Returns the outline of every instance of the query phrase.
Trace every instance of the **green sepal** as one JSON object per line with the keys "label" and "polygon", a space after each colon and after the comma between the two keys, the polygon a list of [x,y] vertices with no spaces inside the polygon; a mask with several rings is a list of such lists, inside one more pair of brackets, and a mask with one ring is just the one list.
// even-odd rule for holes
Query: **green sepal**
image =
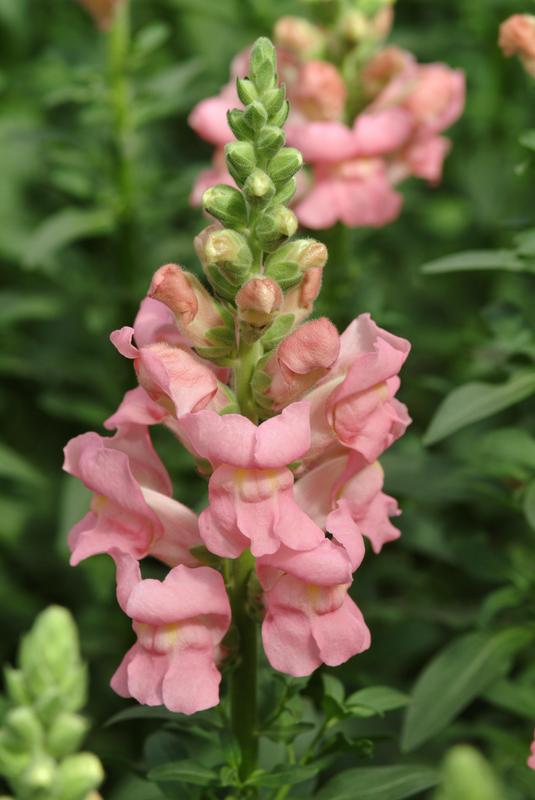
{"label": "green sepal", "polygon": [[280,205],[271,207],[265,211],[259,219],[255,227],[255,233],[263,248],[269,252],[274,252],[284,240],[292,236],[295,232],[297,228],[297,220],[294,214],[284,206]]}
{"label": "green sepal", "polygon": [[277,346],[288,334],[291,331],[295,321],[295,318],[293,314],[283,314],[278,316],[267,331],[263,335],[261,338],[261,342],[265,350],[271,350]]}
{"label": "green sepal", "polygon": [[7,692],[10,699],[17,705],[29,705],[31,702],[31,698],[26,686],[23,674],[21,670],[15,669],[7,665],[4,669],[4,678]]}
{"label": "green sepal", "polygon": [[46,745],[46,749],[49,754],[56,759],[60,759],[71,754],[77,750],[82,742],[89,728],[89,722],[81,715],[69,713],[61,713],[54,720],[48,731]]}
{"label": "green sepal", "polygon": [[268,173],[275,184],[281,184],[293,177],[299,171],[303,165],[303,158],[299,150],[289,147],[283,147],[272,159],[268,167]]}
{"label": "green sepal", "polygon": [[252,141],[254,138],[254,133],[244,120],[244,112],[239,109],[232,109],[227,112],[227,121],[231,130],[237,139],[241,141]]}
{"label": "green sepal", "polygon": [[271,158],[285,145],[285,135],[283,130],[278,127],[270,125],[266,125],[259,133],[256,140],[256,150],[262,155]]}
{"label": "green sepal", "polygon": [[262,101],[270,118],[279,112],[283,106],[286,98],[286,92],[284,84],[279,87],[267,90],[262,95]]}
{"label": "green sepal", "polygon": [[257,40],[252,49],[251,54],[249,71],[250,77],[254,83],[256,88],[259,92],[263,92],[268,89],[272,88],[276,80],[276,55],[274,46],[267,37],[262,37]]}
{"label": "green sepal", "polygon": [[237,78],[236,83],[237,94],[244,106],[258,99],[258,93],[252,81],[247,78]]}
{"label": "green sepal", "polygon": [[243,113],[243,119],[246,125],[255,132],[257,132],[268,122],[268,115],[263,105],[260,101],[255,101],[249,104],[245,109]]}
{"label": "green sepal", "polygon": [[255,149],[251,142],[245,141],[231,142],[226,144],[224,150],[227,167],[233,176],[240,184],[243,183],[256,167],[256,162]]}
{"label": "green sepal", "polygon": [[203,564],[217,569],[217,568],[221,566],[221,558],[213,554],[203,545],[199,545],[190,549],[190,552],[197,560]]}
{"label": "green sepal", "polygon": [[[207,278],[215,292],[222,298],[226,300],[232,301],[237,293],[239,286],[232,284],[227,278],[223,276],[219,267],[214,264],[208,264],[205,269],[205,273]],[[200,351],[198,347],[196,351]]]}
{"label": "green sepal", "polygon": [[248,213],[244,197],[238,189],[224,184],[219,184],[210,188],[204,192],[202,200],[203,208],[212,216],[217,219],[225,225],[232,227],[238,227],[247,225]]}
{"label": "green sepal", "polygon": [[196,352],[200,357],[218,364],[218,365],[225,366],[222,360],[227,360],[230,356],[228,347],[220,346],[215,346],[211,347],[208,346],[204,347],[197,347]]}
{"label": "green sepal", "polygon": [[211,344],[218,345],[224,345],[231,348],[235,345],[235,335],[234,328],[230,329],[226,327],[219,326],[217,327],[211,328],[205,331],[205,337]]}
{"label": "green sepal", "polygon": [[285,100],[282,105],[280,109],[276,112],[270,115],[268,119],[270,125],[281,127],[285,124],[289,114],[290,108],[289,104],[287,100]]}
{"label": "green sepal", "polygon": [[297,182],[294,176],[278,188],[278,189],[273,198],[273,203],[284,205],[287,205],[294,196],[297,190]]}
{"label": "green sepal", "polygon": [[272,264],[266,268],[265,273],[267,276],[278,282],[282,290],[285,291],[297,285],[302,279],[302,272],[297,262],[283,262]]}
{"label": "green sepal", "polygon": [[104,778],[103,768],[99,760],[95,755],[88,753],[79,753],[68,757],[62,761],[57,770],[55,785],[55,799],[60,800],[84,800],[90,792],[96,789],[102,782]]}

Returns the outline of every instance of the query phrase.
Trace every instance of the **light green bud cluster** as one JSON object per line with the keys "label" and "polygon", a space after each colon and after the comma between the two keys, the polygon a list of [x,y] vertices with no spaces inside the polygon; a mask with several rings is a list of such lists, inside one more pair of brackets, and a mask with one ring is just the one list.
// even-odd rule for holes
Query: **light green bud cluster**
{"label": "light green bud cluster", "polygon": [[[295,315],[295,297],[290,302],[291,308],[286,308],[285,293],[300,285],[308,268],[325,266],[327,256],[325,246],[313,240],[291,241],[298,228],[297,218],[288,205],[296,191],[296,174],[303,165],[301,152],[285,145],[284,124],[290,111],[284,87],[278,83],[275,48],[268,39],[260,38],[252,48],[248,76],[237,79],[237,93],[244,107],[228,112],[228,122],[237,140],[225,146],[226,165],[237,186],[217,185],[207,190],[203,197],[203,207],[217,222],[197,237],[196,248],[206,276],[214,291],[238,320],[241,332],[237,339],[248,346],[257,341],[257,356],[276,346],[282,337],[276,331],[290,331],[293,323],[303,319],[302,309]],[[269,303],[267,298],[279,298],[277,302]]]}
{"label": "light green bud cluster", "polygon": [[76,753],[88,730],[88,721],[78,713],[86,702],[87,688],[87,675],[86,668],[80,657],[77,631],[71,615],[63,608],[52,606],[38,616],[31,631],[23,638],[19,650],[17,669],[5,668],[5,679],[7,698],[7,709],[0,728],[0,772],[10,784],[17,800],[89,800],[92,793],[103,781],[103,769],[97,757],[89,753]]}
{"label": "light green bud cluster", "polygon": [[468,745],[458,745],[450,750],[445,757],[442,769],[442,780],[441,785],[434,796],[434,800],[505,800],[505,791],[489,762],[474,748]]}

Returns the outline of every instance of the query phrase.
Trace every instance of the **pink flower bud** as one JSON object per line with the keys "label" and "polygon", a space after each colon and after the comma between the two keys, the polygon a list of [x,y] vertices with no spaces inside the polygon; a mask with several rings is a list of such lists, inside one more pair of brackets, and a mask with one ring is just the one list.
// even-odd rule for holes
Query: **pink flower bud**
{"label": "pink flower bud", "polygon": [[499,45],[505,56],[509,57],[516,54],[520,56],[527,72],[535,78],[535,17],[531,15],[516,14],[510,17],[501,24],[499,32]]}
{"label": "pink flower bud", "polygon": [[382,90],[396,78],[404,73],[410,74],[416,66],[413,56],[406,51],[394,46],[389,46],[379,51],[366,65],[362,71],[361,78],[362,86],[366,97],[372,98],[380,94]]}
{"label": "pink flower bud", "polygon": [[274,408],[282,408],[299,397],[325,375],[338,357],[340,345],[338,332],[333,324],[326,318],[321,318],[303,324],[283,340],[272,357],[267,362],[264,368],[267,375],[271,377],[271,385],[268,391],[268,396],[272,400]]}
{"label": "pink flower bud", "polygon": [[184,271],[178,266],[174,264],[168,264],[161,267],[154,275],[149,292],[149,296],[163,303],[172,311],[175,316],[178,328],[193,346],[206,346],[210,344],[206,337],[206,331],[215,327],[220,327],[224,325],[224,321],[220,313],[216,302],[193,274]]}
{"label": "pink flower bud", "polygon": [[284,303],[282,307],[282,313],[289,313],[293,314],[296,322],[301,322],[309,316],[312,311],[314,302],[318,295],[321,287],[323,269],[320,267],[311,267],[304,272],[303,277],[299,285],[287,292],[284,298]]}
{"label": "pink flower bud", "polygon": [[314,120],[336,120],[342,118],[347,94],[344,82],[336,67],[328,62],[316,60],[312,60],[304,64],[301,69],[295,86],[294,101],[296,105],[307,118]]}
{"label": "pink flower bud", "polygon": [[236,301],[240,318],[254,327],[262,327],[268,324],[272,319],[274,314],[280,309],[283,299],[282,291],[277,283],[269,278],[252,278],[240,289],[236,296]]}
{"label": "pink flower bud", "polygon": [[277,46],[303,58],[311,56],[321,50],[324,44],[324,36],[320,29],[307,20],[303,18],[292,16],[286,16],[281,18],[276,22],[274,30],[274,38]]}
{"label": "pink flower bud", "polygon": [[87,9],[92,16],[97,26],[102,30],[106,30],[111,25],[115,9],[123,0],[79,0],[80,4]]}

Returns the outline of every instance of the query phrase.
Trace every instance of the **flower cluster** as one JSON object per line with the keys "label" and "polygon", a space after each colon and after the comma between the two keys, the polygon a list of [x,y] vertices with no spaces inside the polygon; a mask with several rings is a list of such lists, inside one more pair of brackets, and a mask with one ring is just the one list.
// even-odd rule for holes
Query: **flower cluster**
{"label": "flower cluster", "polygon": [[[370,19],[355,10],[344,13],[334,31],[320,28],[299,17],[282,17],[275,26],[278,66],[286,85],[292,108],[286,131],[288,142],[300,150],[309,168],[301,178],[293,207],[300,222],[310,229],[325,229],[340,221],[351,227],[385,225],[398,217],[404,200],[395,187],[411,175],[435,184],[441,179],[444,158],[450,149],[450,141],[441,134],[459,118],[464,106],[464,74],[441,63],[419,64],[410,53],[397,47],[383,45],[391,24],[392,10],[388,3]],[[190,115],[189,122],[198,135],[215,146],[212,168],[202,173],[196,181],[191,198],[192,204],[199,204],[205,189],[218,182],[234,183],[225,166],[224,147],[232,138],[232,126],[227,123],[227,114],[239,101],[234,82],[246,71],[247,52],[236,56],[231,69],[231,80],[217,96],[201,101]]]}
{"label": "flower cluster", "polygon": [[[285,204],[294,194],[301,155],[284,144],[283,124],[289,111],[283,88],[278,86],[273,45],[261,39],[252,50],[249,77],[238,81],[238,94],[246,107],[229,115],[238,140],[227,145],[226,159],[239,189],[221,184],[205,192],[204,208],[217,220],[197,237],[196,248],[212,293],[192,274],[171,263],[158,269],[133,325],[114,332],[110,338],[120,353],[133,361],[139,385],[127,393],[119,408],[105,423],[113,436],[85,433],[66,445],[65,470],[81,479],[93,492],[90,512],[72,529],[69,539],[73,564],[95,553],[107,553],[116,561],[118,603],[132,620],[137,639],[112,679],[112,687],[121,695],[188,714],[218,704],[219,667],[236,637],[225,638],[229,629],[237,563],[246,571],[251,609],[262,607],[262,640],[270,665],[293,676],[305,676],[323,663],[335,666],[370,646],[370,633],[348,590],[365,553],[364,536],[376,552],[400,534],[389,519],[399,513],[396,501],[383,493],[383,474],[377,459],[404,431],[410,421],[405,406],[396,399],[401,367],[409,351],[408,342],[381,329],[364,313],[340,335],[329,319],[309,319],[327,258],[325,246],[311,239],[292,239],[298,222]],[[208,479],[208,505],[198,516],[172,496],[171,480],[150,442],[150,425],[165,425],[197,461],[199,472]],[[138,562],[151,555],[170,567],[164,582],[143,579]]]}

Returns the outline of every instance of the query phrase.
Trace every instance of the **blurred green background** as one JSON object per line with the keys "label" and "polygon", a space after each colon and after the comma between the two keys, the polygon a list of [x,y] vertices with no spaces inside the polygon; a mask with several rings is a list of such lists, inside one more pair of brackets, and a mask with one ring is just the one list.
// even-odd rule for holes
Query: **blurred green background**
{"label": "blurred green background", "polygon": [[[2,610],[0,661],[12,659],[17,640],[41,608],[54,601],[72,609],[80,626],[83,651],[92,669],[91,714],[97,725],[92,746],[105,758],[115,753],[135,757],[137,742],[97,727],[122,703],[107,688],[108,679],[131,639],[128,624],[115,605],[113,569],[104,557],[70,569],[64,535],[87,508],[87,493],[61,472],[62,448],[69,438],[88,429],[99,430],[135,379],[107,339],[111,329],[129,323],[156,267],[171,260],[198,270],[191,240],[204,224],[200,212],[189,207],[188,196],[195,174],[208,163],[212,151],[186,125],[192,105],[227,82],[230,58],[260,34],[269,34],[280,14],[311,12],[312,4],[280,0],[139,0],[132,2],[132,40],[111,46],[75,0],[0,0],[0,355],[2,432],[0,442],[0,603]],[[499,271],[423,275],[423,263],[458,250],[510,246],[513,235],[533,223],[533,171],[514,169],[527,159],[518,136],[534,122],[534,86],[515,60],[505,61],[496,45],[498,25],[508,14],[533,10],[533,3],[503,0],[398,0],[392,41],[413,51],[420,61],[442,61],[466,71],[468,88],[466,114],[450,133],[454,143],[441,186],[432,189],[417,181],[404,183],[405,207],[398,221],[382,230],[326,231],[331,254],[318,311],[329,315],[341,330],[358,312],[369,311],[379,324],[413,341],[413,352],[403,372],[402,396],[415,419],[408,435],[384,458],[388,490],[400,500],[402,539],[376,558],[368,558],[356,577],[354,592],[375,637],[372,650],[339,670],[349,688],[371,681],[409,689],[422,666],[450,639],[485,622],[481,615],[505,614],[504,624],[534,610],[533,536],[523,512],[524,491],[535,472],[533,429],[535,411],[527,400],[428,449],[421,438],[443,396],[471,379],[499,381],[533,361],[533,277]],[[463,737],[483,747],[511,778],[511,798],[535,797],[535,783],[523,768],[533,723],[499,704],[481,704],[429,746],[431,757]],[[177,498],[194,505],[202,501],[204,487],[175,443],[163,434],[156,441],[175,480]],[[521,604],[487,600],[511,586],[523,592]],[[519,668],[524,682],[535,688],[535,671],[527,655]]]}

